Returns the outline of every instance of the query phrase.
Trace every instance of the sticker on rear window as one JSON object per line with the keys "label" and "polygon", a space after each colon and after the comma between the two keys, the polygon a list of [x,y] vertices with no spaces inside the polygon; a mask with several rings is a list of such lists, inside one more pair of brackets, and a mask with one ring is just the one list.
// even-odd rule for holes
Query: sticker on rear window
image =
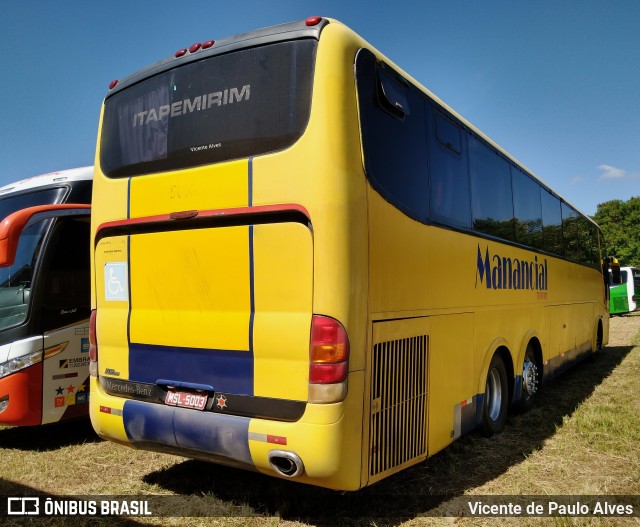
{"label": "sticker on rear window", "polygon": [[105,291],[105,300],[110,301],[127,301],[128,297],[127,262],[115,262],[113,263],[106,263],[104,269]]}

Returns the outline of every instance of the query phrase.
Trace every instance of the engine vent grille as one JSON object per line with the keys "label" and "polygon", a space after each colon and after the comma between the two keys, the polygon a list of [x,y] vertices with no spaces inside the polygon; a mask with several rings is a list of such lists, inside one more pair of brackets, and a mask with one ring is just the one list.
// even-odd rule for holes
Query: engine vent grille
{"label": "engine vent grille", "polygon": [[370,476],[382,475],[418,457],[426,455],[427,399],[427,361],[428,337],[425,335],[375,344],[373,349],[371,394],[372,398],[369,449],[370,454],[369,471]]}

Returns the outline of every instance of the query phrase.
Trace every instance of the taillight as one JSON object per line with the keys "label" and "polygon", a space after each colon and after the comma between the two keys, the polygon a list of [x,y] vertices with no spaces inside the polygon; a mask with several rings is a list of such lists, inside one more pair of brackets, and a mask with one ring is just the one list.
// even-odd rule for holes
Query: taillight
{"label": "taillight", "polygon": [[311,364],[309,382],[316,384],[325,384],[342,382],[346,379],[348,370],[346,361],[336,364]]}
{"label": "taillight", "polygon": [[89,337],[89,356],[90,362],[89,367],[90,375],[96,377],[98,376],[98,354],[97,341],[96,324],[97,310],[93,309],[91,312],[90,318]]}
{"label": "taillight", "polygon": [[348,372],[349,344],[348,336],[344,327],[336,320],[327,316],[313,315],[312,322],[310,340],[309,401],[325,403],[341,401],[346,395],[346,383]]}
{"label": "taillight", "polygon": [[318,16],[311,16],[313,17],[308,17],[305,22],[307,26],[312,27],[310,26],[314,26],[318,24],[322,21],[322,17]]}

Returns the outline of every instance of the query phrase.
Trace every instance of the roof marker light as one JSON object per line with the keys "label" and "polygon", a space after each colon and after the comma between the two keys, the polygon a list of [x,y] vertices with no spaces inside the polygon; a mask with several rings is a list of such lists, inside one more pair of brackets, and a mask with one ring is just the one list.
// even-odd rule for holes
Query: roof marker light
{"label": "roof marker light", "polygon": [[118,80],[114,80],[110,82],[109,86],[109,90],[112,90],[117,85],[119,81]]}
{"label": "roof marker light", "polygon": [[176,51],[175,56],[177,58],[179,58],[185,55],[188,51],[186,48],[184,49],[183,49]]}
{"label": "roof marker light", "polygon": [[202,44],[202,49],[207,49],[211,47],[215,44],[215,40],[208,40]]}
{"label": "roof marker light", "polygon": [[305,22],[306,22],[306,26],[314,26],[321,22],[322,18],[323,17],[317,16],[311,16],[313,17],[308,17]]}
{"label": "roof marker light", "polygon": [[202,44],[200,43],[194,43],[194,44],[190,46],[189,51],[190,53],[194,53],[198,51],[202,46]]}

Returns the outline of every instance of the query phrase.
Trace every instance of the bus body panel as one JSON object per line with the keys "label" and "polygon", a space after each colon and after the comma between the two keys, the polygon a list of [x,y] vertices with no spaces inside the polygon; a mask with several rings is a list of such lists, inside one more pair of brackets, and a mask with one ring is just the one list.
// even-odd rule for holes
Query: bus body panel
{"label": "bus body panel", "polygon": [[631,310],[634,311],[638,308],[638,303],[640,300],[640,269],[631,267],[633,268],[629,268],[629,277],[627,285],[629,293],[631,299],[630,304]]}
{"label": "bus body panel", "polygon": [[42,414],[42,396],[43,392],[42,381],[42,361],[27,368],[0,379],[0,402],[6,405],[0,414],[1,423],[16,426],[29,426],[41,424]]}
{"label": "bus body panel", "polygon": [[[129,317],[130,308],[128,291],[120,290],[128,285],[121,273],[128,275],[129,242],[127,236],[116,236],[102,239],[97,242],[93,252],[95,264],[95,278],[93,282],[98,298],[105,299],[111,286],[110,301],[104,302],[100,313],[100,317],[96,319],[96,333],[100,341],[100,350],[108,360],[102,362],[100,374],[105,375],[113,375],[125,378],[129,377],[128,343]],[[108,279],[105,284],[105,274]]]}
{"label": "bus body panel", "polygon": [[185,409],[127,399],[107,393],[95,377],[91,378],[91,418],[93,427],[101,437],[130,446],[165,452],[252,469],[271,475],[275,474],[268,461],[268,454],[275,449],[295,452],[303,460],[305,473],[296,480],[333,488],[356,490],[361,487],[360,474],[361,420],[344,417],[361,415],[361,394],[364,387],[364,376],[361,371],[349,375],[350,392],[342,403],[324,405],[308,404],[303,416],[297,422],[285,422]]}
{"label": "bus body panel", "polygon": [[638,299],[640,296],[640,269],[632,267],[621,267],[620,270],[621,276],[623,283],[619,286],[619,294],[616,292],[616,297],[626,296],[627,302],[627,306],[620,299],[621,306],[616,313],[624,312],[626,306],[628,312],[632,312],[636,310],[638,306]]}
{"label": "bus body panel", "polygon": [[88,373],[89,359],[89,328],[88,319],[80,323],[44,334],[44,355],[42,383],[43,387],[42,402],[42,424],[51,423],[75,417],[86,416],[88,410],[89,388],[89,377]]}
{"label": "bus body panel", "polygon": [[373,320],[425,317],[430,320],[425,329],[429,344],[429,456],[478,424],[489,364],[497,349],[504,349],[510,358],[508,366],[513,380],[510,390],[513,398],[519,398],[520,370],[527,344],[534,340],[540,343],[543,356],[543,378],[554,376],[581,357],[594,350],[598,326],[603,327],[605,343],[608,338],[607,317],[602,303],[594,303],[592,298],[604,298],[604,284],[595,269],[573,265],[566,261],[488,239],[423,225],[399,213],[374,190],[369,189],[371,267],[370,295]]}
{"label": "bus body panel", "polygon": [[[252,379],[244,386],[230,379],[221,388],[254,396],[307,401],[311,313],[317,313],[341,320],[347,330],[367,323],[367,308],[365,179],[359,159],[355,93],[331,113],[325,110],[335,99],[334,94],[353,87],[353,62],[358,46],[343,25],[327,26],[336,35],[319,43],[316,62],[317,75],[308,129],[312,131],[287,150],[246,160],[182,170],[178,179],[170,172],[128,179],[128,204],[117,209],[126,182],[97,176],[95,195],[106,201],[113,191],[117,211],[98,210],[93,219],[96,232],[105,222],[131,220],[183,211],[227,211],[245,207],[307,205],[308,223],[269,223],[197,230],[97,237],[94,259],[100,375],[106,378],[139,380],[167,374],[169,366],[152,374],[147,368],[158,352],[172,354],[177,368],[184,351],[218,348],[251,356]],[[328,405],[307,404],[303,416],[293,423],[262,418],[231,419],[233,433],[248,436],[250,461],[243,446],[240,458],[266,473],[275,474],[267,460],[268,452],[277,448],[298,453],[305,465],[305,474],[298,479],[334,488],[360,488],[362,409],[366,333],[353,331],[346,401]],[[92,378],[91,419],[100,436],[121,442],[197,457],[200,443],[175,441],[149,424],[150,438],[131,429],[135,414],[145,423],[166,423],[165,416],[188,416],[197,411],[188,409],[142,409],[153,404],[127,400],[107,392]],[[131,299],[106,301],[105,265],[127,262]],[[217,413],[210,417],[200,413],[192,418],[206,429],[227,426]],[[199,322],[198,304],[205,304],[215,315],[204,323]],[[314,152],[338,149],[343,153],[324,160],[314,160]],[[233,465],[232,453],[219,450],[207,454]],[[286,437],[286,445],[268,442],[266,437]],[[134,344],[141,342],[149,346],[138,357]],[[188,422],[176,417],[185,426],[175,434],[188,433]],[[205,381],[189,372],[189,382]],[[347,59],[336,64],[336,52]],[[317,242],[327,249],[314,251]],[[206,297],[206,291],[224,294]],[[302,177],[309,185],[299,185]]]}

